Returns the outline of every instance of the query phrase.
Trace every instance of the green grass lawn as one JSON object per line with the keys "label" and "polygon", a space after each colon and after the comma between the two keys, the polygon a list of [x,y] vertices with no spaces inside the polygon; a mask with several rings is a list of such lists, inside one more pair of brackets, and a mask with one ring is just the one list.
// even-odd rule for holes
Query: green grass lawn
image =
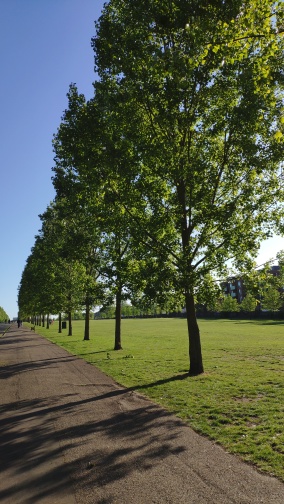
{"label": "green grass lawn", "polygon": [[258,468],[284,479],[284,323],[271,321],[257,321],[199,320],[205,374],[191,378],[187,374],[189,366],[186,321],[182,319],[124,319],[122,323],[122,351],[114,351],[114,320],[101,320],[91,321],[91,341],[83,341],[84,326],[82,321],[73,321],[73,336],[67,336],[67,330],[63,330],[62,334],[58,334],[58,322],[54,323],[49,330],[37,326],[36,331],[76,355],[95,365],[122,385],[132,387],[179,416],[198,432],[216,441],[232,453],[238,454],[245,460],[256,464]]}

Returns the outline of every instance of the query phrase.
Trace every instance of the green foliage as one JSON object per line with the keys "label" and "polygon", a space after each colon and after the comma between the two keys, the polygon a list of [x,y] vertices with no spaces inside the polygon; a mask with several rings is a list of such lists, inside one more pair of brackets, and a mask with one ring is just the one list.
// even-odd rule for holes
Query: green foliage
{"label": "green foliage", "polygon": [[247,312],[254,312],[256,308],[258,302],[254,297],[252,294],[248,293],[243,300],[240,305],[241,310]]}
{"label": "green foliage", "polygon": [[227,312],[239,312],[240,310],[240,306],[235,298],[234,298],[229,295],[225,295],[227,296],[224,296],[220,303],[219,308],[220,311]]}
{"label": "green foliage", "polygon": [[[271,233],[272,223],[279,224],[283,210],[284,195],[281,175],[283,115],[283,39],[279,33],[284,5],[267,0],[212,3],[174,0],[170,3],[144,0],[134,6],[131,0],[109,0],[97,24],[97,33],[93,40],[97,69],[101,80],[96,87],[100,101],[107,112],[107,124],[115,139],[113,146],[115,152],[108,170],[111,189],[134,220],[131,232],[164,267],[164,285],[185,297],[187,307],[189,338],[193,337],[190,354],[200,347],[198,329],[194,322],[194,306],[192,299],[199,287],[200,279],[213,271],[223,275],[225,261],[231,257],[239,266],[256,253],[258,243]],[[158,274],[148,279],[153,292],[159,292]],[[200,355],[195,354],[201,368]]]}
{"label": "green foliage", "polygon": [[282,297],[278,289],[273,287],[274,286],[271,286],[267,288],[263,294],[261,302],[262,306],[262,308],[268,310],[273,311],[277,311],[282,306],[283,302],[283,301]]}
{"label": "green foliage", "polygon": [[[121,306],[121,316],[129,318],[136,317],[143,317],[148,315],[151,316],[158,316],[172,311],[177,313],[181,311],[181,307],[172,310],[163,308],[153,303],[147,306],[141,302],[140,304],[134,305],[124,302],[123,302]],[[115,318],[115,305],[112,305],[101,308],[95,317],[96,319]]]}
{"label": "green foliage", "polygon": [[48,208],[43,218],[43,225],[39,236],[36,237],[35,244],[29,257],[23,272],[19,289],[18,300],[19,309],[22,318],[38,314],[53,313],[74,311],[82,306],[85,293],[84,285],[85,287],[86,276],[84,264],[76,258],[72,251],[68,246],[68,242],[66,238],[69,234],[68,221],[60,218],[59,208],[54,204]]}
{"label": "green foliage", "polygon": [[222,291],[220,287],[218,282],[208,273],[203,279],[201,277],[201,281],[196,293],[196,301],[198,305],[204,306],[207,310],[212,311],[218,311],[220,308],[220,301],[222,298]]}
{"label": "green foliage", "polygon": [[[75,320],[85,320],[85,313],[80,311],[76,311],[73,315],[72,313],[72,319]],[[68,314],[63,314],[63,318],[68,318]],[[90,313],[90,319],[94,318],[93,317],[93,313]]]}
{"label": "green foliage", "polygon": [[108,306],[101,309],[99,313],[96,317],[97,318],[115,318],[115,306],[113,305],[109,306]]}
{"label": "green foliage", "polygon": [[0,322],[4,322],[9,320],[9,317],[3,308],[0,305]]}
{"label": "green foliage", "polygon": [[[134,190],[138,201],[145,202],[144,220],[138,213],[142,233],[151,235],[149,246],[155,247],[154,238],[158,236],[172,253],[176,252],[170,239],[174,227],[182,239],[178,270],[182,282],[196,283],[200,275],[224,264],[224,260],[237,253],[239,260],[248,251],[254,252],[256,243],[265,235],[265,221],[270,223],[280,209],[272,198],[283,198],[278,176],[278,166],[281,151],[274,141],[272,126],[279,122],[283,105],[280,90],[280,63],[283,45],[271,21],[271,3],[265,0],[257,8],[250,2],[235,2],[233,7],[228,9],[225,5],[200,7],[203,18],[202,24],[195,15],[186,23],[192,2],[172,2],[170,7],[165,3],[143,1],[134,9],[131,1],[113,0],[106,6],[98,24],[98,34],[94,41],[97,63],[105,93],[112,94],[117,106],[111,120],[121,131],[128,148],[134,146],[139,153],[138,162],[133,164],[132,173],[127,169],[119,175],[125,177],[120,195],[127,191],[126,206]],[[135,182],[135,188],[129,184],[129,175]]]}

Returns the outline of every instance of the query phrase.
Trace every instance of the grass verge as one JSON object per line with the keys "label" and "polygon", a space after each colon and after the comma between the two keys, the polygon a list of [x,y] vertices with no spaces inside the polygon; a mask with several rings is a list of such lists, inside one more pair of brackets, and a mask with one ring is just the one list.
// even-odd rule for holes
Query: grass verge
{"label": "grass verge", "polygon": [[132,387],[174,413],[185,421],[198,432],[221,444],[225,449],[256,465],[260,469],[276,476],[284,481],[284,359],[283,354],[284,332],[284,323],[271,321],[257,321],[199,320],[205,374],[195,377],[188,377],[188,345],[185,319],[127,319],[122,321],[122,342],[123,350],[114,351],[114,320],[91,321],[91,341],[83,341],[84,326],[82,321],[73,321],[73,336],[67,336],[67,329],[59,335],[56,321],[48,330],[38,326],[35,331],[74,354],[95,365],[119,383],[127,387]]}

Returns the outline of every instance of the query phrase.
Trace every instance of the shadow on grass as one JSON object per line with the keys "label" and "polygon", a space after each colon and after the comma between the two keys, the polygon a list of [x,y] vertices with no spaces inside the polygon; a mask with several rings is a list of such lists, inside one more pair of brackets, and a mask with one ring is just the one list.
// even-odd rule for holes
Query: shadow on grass
{"label": "shadow on grass", "polygon": [[222,323],[242,325],[249,325],[247,324],[256,325],[284,325],[284,320],[271,320],[251,319],[247,320],[243,319],[242,320],[234,319],[219,319],[215,318],[217,319],[202,319],[202,323],[206,322],[211,323],[213,322]]}
{"label": "shadow on grass", "polygon": [[114,351],[113,347],[109,347],[108,349],[98,351],[88,352],[90,351],[86,352],[81,352],[77,354],[81,356],[87,355],[104,354],[106,354]]}
{"label": "shadow on grass", "polygon": [[259,325],[265,326],[266,325],[284,325],[284,321],[283,320],[279,321],[257,320],[251,320],[245,321],[247,320],[244,320],[240,321],[230,321],[233,322],[235,324],[240,324],[244,325],[248,324]]}
{"label": "shadow on grass", "polygon": [[139,390],[144,390],[166,384],[167,383],[177,381],[181,381],[187,378],[193,377],[187,372],[182,374],[181,374],[170,377],[146,384],[131,387],[131,388],[127,390],[134,390],[132,391]]}

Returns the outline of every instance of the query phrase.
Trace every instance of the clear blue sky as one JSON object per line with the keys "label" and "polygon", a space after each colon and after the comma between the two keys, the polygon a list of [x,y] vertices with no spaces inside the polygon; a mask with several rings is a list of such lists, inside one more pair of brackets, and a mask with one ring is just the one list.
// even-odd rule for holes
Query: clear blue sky
{"label": "clear blue sky", "polygon": [[34,238],[41,226],[39,216],[55,196],[51,180],[53,162],[52,137],[59,126],[62,114],[67,105],[66,95],[71,82],[75,82],[82,93],[89,99],[93,94],[92,83],[95,79],[94,68],[94,55],[91,46],[91,38],[95,33],[94,22],[100,15],[103,5],[103,0],[0,0],[1,13],[0,20],[0,62],[1,68],[0,91],[0,164],[1,169],[0,190],[0,304],[11,318],[17,315],[17,291],[26,260],[34,243]]}
{"label": "clear blue sky", "polygon": [[[1,161],[0,210],[0,304],[11,318],[17,316],[17,291],[26,260],[34,243],[34,238],[41,226],[39,216],[55,196],[51,180],[53,162],[52,137],[59,126],[62,114],[67,105],[66,96],[70,83],[75,82],[82,93],[89,99],[92,95],[92,83],[96,77],[94,73],[94,57],[91,45],[91,38],[95,33],[94,22],[100,15],[104,0],[0,0],[1,13],[0,20],[0,47],[1,61],[0,98],[1,102],[0,117],[0,157]],[[260,263],[276,255],[277,250],[284,248],[284,239],[276,238],[262,248],[259,259]]]}

